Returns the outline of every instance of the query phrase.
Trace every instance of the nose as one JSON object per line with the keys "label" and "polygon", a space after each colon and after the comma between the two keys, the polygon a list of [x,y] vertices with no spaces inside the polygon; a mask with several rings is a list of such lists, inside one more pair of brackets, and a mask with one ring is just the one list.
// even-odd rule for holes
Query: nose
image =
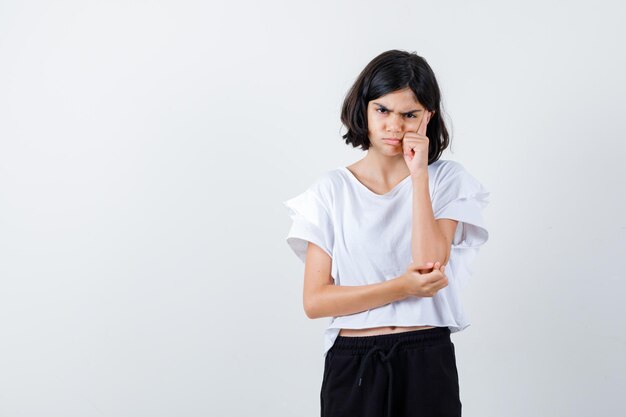
{"label": "nose", "polygon": [[403,126],[403,117],[395,113],[392,113],[390,117],[387,120],[387,131],[390,132],[402,132]]}

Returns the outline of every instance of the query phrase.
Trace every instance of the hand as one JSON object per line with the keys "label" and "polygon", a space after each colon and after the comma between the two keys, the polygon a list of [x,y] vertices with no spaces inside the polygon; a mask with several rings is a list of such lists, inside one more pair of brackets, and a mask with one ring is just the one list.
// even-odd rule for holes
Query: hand
{"label": "hand", "polygon": [[416,132],[405,132],[402,143],[404,159],[410,171],[411,175],[415,175],[421,172],[427,171],[428,164],[429,139],[426,135],[427,125],[433,113],[425,110],[419,126]]}
{"label": "hand", "polygon": [[[404,282],[405,293],[409,296],[428,297],[432,297],[441,289],[448,285],[448,280],[444,273],[445,266],[441,266],[440,262],[434,263],[430,262],[425,265],[418,265],[412,262],[408,267],[406,272],[400,277]],[[430,271],[429,267],[432,267],[432,271]]]}

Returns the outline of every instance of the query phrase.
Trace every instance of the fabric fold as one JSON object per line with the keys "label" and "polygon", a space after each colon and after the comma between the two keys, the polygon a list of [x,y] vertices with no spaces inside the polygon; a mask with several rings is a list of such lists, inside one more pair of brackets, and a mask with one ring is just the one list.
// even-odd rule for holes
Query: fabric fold
{"label": "fabric fold", "polygon": [[295,254],[305,263],[306,257],[306,252],[309,241],[320,247],[332,258],[332,251],[334,238],[333,231],[332,220],[327,210],[317,196],[310,189],[282,203],[288,209],[293,222],[286,238],[287,243]]}

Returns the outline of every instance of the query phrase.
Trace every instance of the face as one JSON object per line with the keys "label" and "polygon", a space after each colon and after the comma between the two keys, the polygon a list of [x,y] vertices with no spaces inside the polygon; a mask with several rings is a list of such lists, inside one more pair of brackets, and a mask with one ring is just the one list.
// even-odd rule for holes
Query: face
{"label": "face", "polygon": [[415,98],[411,89],[407,88],[399,91],[392,92],[370,101],[367,110],[368,134],[371,144],[370,148],[380,153],[387,155],[393,155],[402,154],[402,143],[400,140],[394,141],[385,141],[384,138],[389,138],[402,139],[405,132],[416,132],[425,113],[425,108]]}

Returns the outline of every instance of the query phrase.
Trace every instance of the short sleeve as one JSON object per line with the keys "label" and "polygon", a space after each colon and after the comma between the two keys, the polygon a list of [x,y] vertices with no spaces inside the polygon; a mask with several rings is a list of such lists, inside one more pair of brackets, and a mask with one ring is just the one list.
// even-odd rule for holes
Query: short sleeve
{"label": "short sleeve", "polygon": [[283,204],[288,210],[292,220],[292,224],[285,241],[296,255],[304,262],[306,261],[306,252],[309,241],[320,247],[332,258],[334,238],[333,233],[333,223],[328,209],[323,203],[321,198],[316,193],[313,188],[309,188],[308,190],[290,199],[283,202]]}
{"label": "short sleeve", "polygon": [[459,221],[452,243],[449,264],[455,278],[463,288],[468,284],[473,272],[472,265],[480,247],[488,240],[489,234],[483,216],[483,210],[488,203],[489,192],[483,184],[466,171],[460,163],[453,161],[448,161],[450,165],[443,169],[436,184],[433,196],[433,210],[435,219],[447,218]]}

